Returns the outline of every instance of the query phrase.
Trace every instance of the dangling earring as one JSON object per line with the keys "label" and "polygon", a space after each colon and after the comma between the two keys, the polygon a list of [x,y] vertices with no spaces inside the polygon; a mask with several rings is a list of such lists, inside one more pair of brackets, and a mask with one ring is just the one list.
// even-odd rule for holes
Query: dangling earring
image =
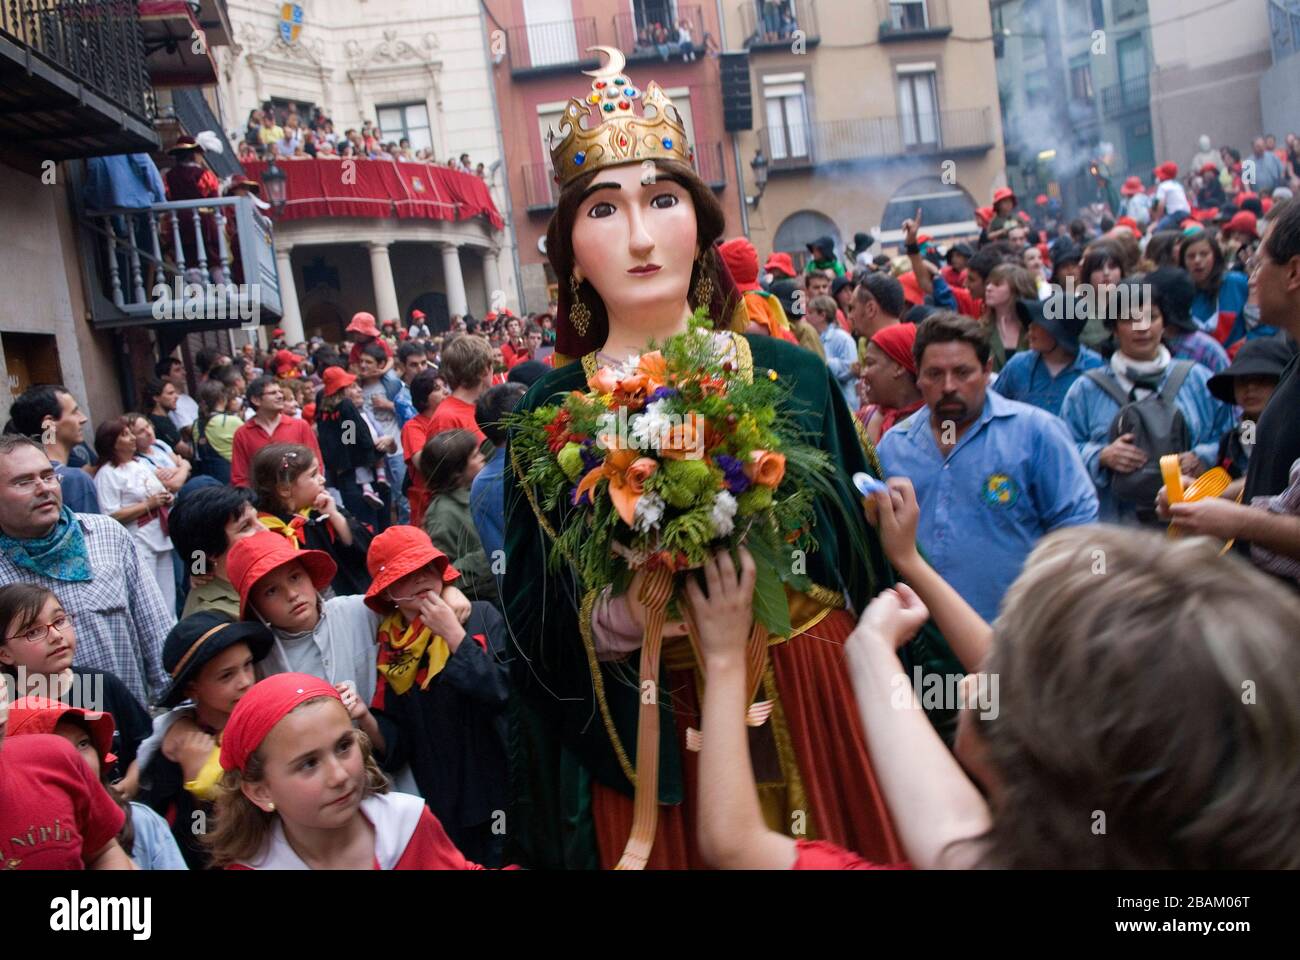
{"label": "dangling earring", "polygon": [[585,337],[588,329],[591,318],[590,310],[580,297],[579,285],[575,276],[571,272],[570,279],[570,284],[572,296],[572,302],[569,313],[570,322],[580,337]]}
{"label": "dangling earring", "polygon": [[703,262],[697,261],[698,276],[694,289],[694,298],[697,309],[701,307],[708,309],[711,305],[713,294],[713,283],[706,266]]}

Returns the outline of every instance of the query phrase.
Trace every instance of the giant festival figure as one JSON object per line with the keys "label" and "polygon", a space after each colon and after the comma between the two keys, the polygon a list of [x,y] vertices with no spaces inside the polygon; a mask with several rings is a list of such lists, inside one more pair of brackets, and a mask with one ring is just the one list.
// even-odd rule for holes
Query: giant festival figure
{"label": "giant festival figure", "polygon": [[[724,232],[724,215],[710,188],[696,174],[681,114],[655,82],[640,90],[625,72],[621,52],[598,47],[607,57],[584,99],[570,99],[550,152],[560,195],[547,235],[547,254],[560,284],[556,369],[532,387],[517,409],[524,412],[554,403],[688,329],[698,310],[707,312],[717,350],[745,378],[768,377],[790,388],[781,406],[829,461],[814,504],[806,587],[786,590],[791,632],[780,636],[755,628],[760,649],[749,741],[765,819],[772,828],[792,836],[833,841],[879,863],[903,858],[876,783],[845,666],[843,644],[870,598],[896,581],[850,479],[859,472],[880,476],[875,454],[821,360],[801,348],[768,336],[748,334],[744,302],[714,246]],[[517,697],[510,717],[514,803],[508,824],[512,860],[538,867],[679,869],[705,867],[695,839],[699,710],[705,682],[693,652],[689,610],[667,619],[646,588],[648,571],[639,571],[625,590],[591,589],[572,558],[547,566],[566,519],[564,502],[550,510],[529,482],[513,431],[506,480],[507,537],[504,594]],[[930,627],[908,649],[911,662],[929,671],[952,661],[944,640]]]}

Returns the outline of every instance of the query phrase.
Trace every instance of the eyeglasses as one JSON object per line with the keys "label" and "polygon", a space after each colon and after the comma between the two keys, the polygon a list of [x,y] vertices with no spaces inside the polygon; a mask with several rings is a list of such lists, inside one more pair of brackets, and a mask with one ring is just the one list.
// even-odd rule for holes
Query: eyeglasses
{"label": "eyeglasses", "polygon": [[49,487],[59,486],[60,482],[56,473],[50,472],[35,476],[22,478],[11,482],[10,486],[24,492],[29,492],[35,489],[38,484]]}
{"label": "eyeglasses", "polygon": [[55,630],[62,636],[66,636],[67,631],[71,628],[73,619],[71,614],[64,612],[47,624],[39,625],[34,625],[21,633],[11,637],[5,637],[6,641],[19,640],[29,644],[36,644],[46,640],[51,629]]}

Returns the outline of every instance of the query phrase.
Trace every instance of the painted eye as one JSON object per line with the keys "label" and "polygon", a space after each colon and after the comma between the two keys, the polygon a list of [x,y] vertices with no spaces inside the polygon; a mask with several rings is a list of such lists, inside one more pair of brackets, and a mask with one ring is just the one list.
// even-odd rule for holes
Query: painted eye
{"label": "painted eye", "polygon": [[668,209],[675,206],[679,203],[679,198],[675,195],[670,193],[666,193],[655,196],[651,201],[651,206],[658,209]]}
{"label": "painted eye", "polygon": [[590,208],[587,215],[592,218],[603,218],[612,215],[615,211],[613,205],[607,202],[598,202]]}

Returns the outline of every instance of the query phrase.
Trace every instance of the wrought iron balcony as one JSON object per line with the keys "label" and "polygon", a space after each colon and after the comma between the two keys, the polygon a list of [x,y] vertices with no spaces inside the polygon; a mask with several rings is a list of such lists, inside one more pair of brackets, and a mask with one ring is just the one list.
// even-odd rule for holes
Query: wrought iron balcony
{"label": "wrought iron balcony", "polygon": [[597,65],[600,58],[588,52],[588,48],[598,43],[595,17],[582,17],[559,21],[536,23],[509,28],[507,32],[507,42],[511,63],[512,76],[535,75],[552,72],[571,72],[574,67],[581,66],[589,68]]}
{"label": "wrought iron balcony", "polygon": [[632,12],[625,12],[614,15],[616,46],[625,53],[628,61],[659,59],[664,60],[681,60],[685,55],[681,47],[681,38],[673,39],[674,31],[684,26],[689,32],[693,54],[697,62],[702,62],[704,26],[700,7],[696,5],[679,5],[676,9],[676,21],[662,24],[667,33],[666,41],[661,48],[654,35],[654,24]]}
{"label": "wrought iron balcony", "polygon": [[743,0],[739,6],[743,37],[743,46],[751,50],[789,50],[799,41],[808,46],[815,46],[820,40],[814,0],[787,0],[779,5],[767,4],[762,0]]}
{"label": "wrought iron balcony", "polygon": [[879,39],[881,43],[887,43],[947,37],[952,31],[947,0],[878,0],[878,6],[881,16]]}
{"label": "wrought iron balcony", "polygon": [[134,0],[2,0],[0,8],[0,138],[5,146],[37,160],[53,160],[156,149],[159,144],[152,128],[153,94],[146,68],[140,17]]}
{"label": "wrought iron balcony", "polygon": [[869,119],[818,122],[759,130],[760,140],[771,171],[804,170],[828,164],[891,159],[929,155],[985,152],[994,146],[989,108],[977,108],[902,117],[898,116]]}
{"label": "wrought iron balcony", "polygon": [[183,322],[192,329],[253,325],[276,320],[281,314],[280,292],[270,223],[258,213],[249,197],[230,197],[158,203],[141,210],[86,210],[81,215],[83,265],[90,289],[96,293],[92,315],[95,326],[104,327]]}
{"label": "wrought iron balcony", "polygon": [[1150,90],[1148,77],[1140,77],[1107,87],[1103,92],[1103,110],[1105,114],[1111,115],[1140,110],[1150,110]]}

